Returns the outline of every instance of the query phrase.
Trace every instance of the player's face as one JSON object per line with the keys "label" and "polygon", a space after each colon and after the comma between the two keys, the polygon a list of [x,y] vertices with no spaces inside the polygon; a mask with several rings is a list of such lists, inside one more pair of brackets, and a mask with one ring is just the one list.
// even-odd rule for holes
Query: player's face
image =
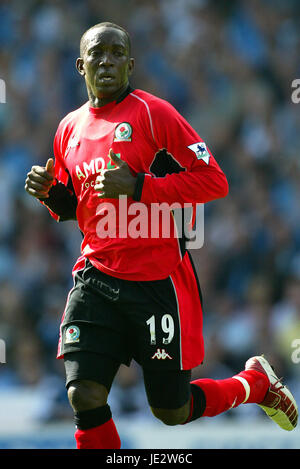
{"label": "player's face", "polygon": [[100,27],[100,28],[89,30],[84,39],[84,44],[82,56],[77,62],[77,67],[79,71],[85,78],[87,89],[90,96],[101,99],[115,99],[125,90],[128,85],[128,81],[133,69],[133,60],[129,55],[129,48],[126,35],[120,30],[114,28]]}

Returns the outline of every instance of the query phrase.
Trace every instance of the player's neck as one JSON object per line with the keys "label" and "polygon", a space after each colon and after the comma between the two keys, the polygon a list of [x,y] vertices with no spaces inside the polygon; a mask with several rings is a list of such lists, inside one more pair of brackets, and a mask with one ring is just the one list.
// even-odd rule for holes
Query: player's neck
{"label": "player's neck", "polygon": [[89,89],[88,91],[89,103],[90,107],[97,108],[103,107],[104,106],[112,102],[117,101],[118,101],[121,96],[122,96],[129,86],[129,84],[127,83],[115,93],[109,96],[102,97],[98,97],[92,94],[92,93]]}

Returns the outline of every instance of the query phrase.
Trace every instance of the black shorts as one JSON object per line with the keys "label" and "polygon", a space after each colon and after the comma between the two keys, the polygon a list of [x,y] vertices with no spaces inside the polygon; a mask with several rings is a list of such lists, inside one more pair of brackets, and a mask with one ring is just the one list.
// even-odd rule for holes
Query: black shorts
{"label": "black shorts", "polygon": [[[194,273],[187,258],[187,269],[183,264],[184,274],[170,276],[164,280],[150,281],[129,281],[109,276],[98,270],[86,258],[85,269],[75,272],[74,285],[69,294],[61,326],[58,353],[58,359],[68,353],[78,351],[86,351],[108,356],[128,366],[133,358],[146,370],[187,370],[201,363],[203,356],[202,321],[202,313],[200,301],[200,295]],[[190,311],[184,311],[184,305],[188,305]],[[176,288],[181,281],[183,288]],[[187,299],[182,300],[181,293]],[[188,276],[185,276],[188,267]]]}

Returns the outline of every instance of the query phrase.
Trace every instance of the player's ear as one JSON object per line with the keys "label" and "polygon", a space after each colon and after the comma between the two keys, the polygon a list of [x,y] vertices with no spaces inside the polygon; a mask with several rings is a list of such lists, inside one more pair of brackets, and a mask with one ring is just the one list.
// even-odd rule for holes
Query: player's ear
{"label": "player's ear", "polygon": [[80,74],[80,75],[84,76],[85,74],[83,59],[81,58],[77,58],[76,63],[76,67],[78,71]]}
{"label": "player's ear", "polygon": [[128,67],[128,76],[131,76],[133,72],[135,64],[135,62],[134,58],[130,58],[129,60]]}

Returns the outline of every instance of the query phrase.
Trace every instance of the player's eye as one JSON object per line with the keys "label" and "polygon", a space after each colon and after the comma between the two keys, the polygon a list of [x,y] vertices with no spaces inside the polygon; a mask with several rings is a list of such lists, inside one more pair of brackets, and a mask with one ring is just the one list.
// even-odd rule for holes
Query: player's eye
{"label": "player's eye", "polygon": [[122,49],[115,49],[113,52],[114,55],[120,57],[124,55],[124,53]]}
{"label": "player's eye", "polygon": [[90,51],[88,55],[93,58],[93,57],[97,56],[97,51],[95,50],[91,51]]}

